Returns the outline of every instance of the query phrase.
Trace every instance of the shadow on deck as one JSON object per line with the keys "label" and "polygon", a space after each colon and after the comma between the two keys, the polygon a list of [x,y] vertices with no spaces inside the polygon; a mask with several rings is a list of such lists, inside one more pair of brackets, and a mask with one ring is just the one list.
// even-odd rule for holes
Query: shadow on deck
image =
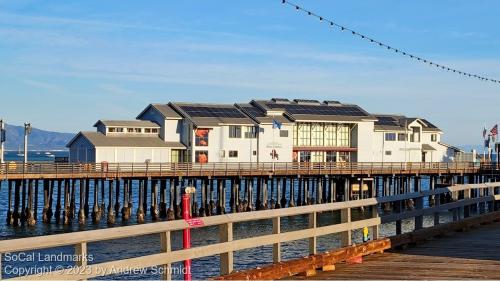
{"label": "shadow on deck", "polygon": [[384,253],[365,257],[362,264],[350,265],[343,263],[337,265],[335,271],[327,272],[318,271],[316,276],[308,278],[301,276],[295,276],[291,279],[313,279],[317,280],[340,279],[374,280],[407,279],[419,280],[426,279],[498,279],[500,275],[500,222],[497,222],[464,232],[454,232],[440,238],[436,238],[420,244],[401,250],[394,250]]}

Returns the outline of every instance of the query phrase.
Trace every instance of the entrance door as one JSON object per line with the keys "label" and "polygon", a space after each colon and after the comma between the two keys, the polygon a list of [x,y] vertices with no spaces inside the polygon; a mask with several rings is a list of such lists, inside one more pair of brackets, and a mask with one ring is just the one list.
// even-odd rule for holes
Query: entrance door
{"label": "entrance door", "polygon": [[422,152],[422,162],[426,162],[426,152]]}

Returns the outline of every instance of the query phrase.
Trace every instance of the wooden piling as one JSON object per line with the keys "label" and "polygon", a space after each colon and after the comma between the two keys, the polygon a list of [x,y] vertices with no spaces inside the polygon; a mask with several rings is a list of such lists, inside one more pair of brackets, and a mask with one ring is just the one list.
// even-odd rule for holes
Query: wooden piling
{"label": "wooden piling", "polygon": [[21,183],[18,179],[16,182],[15,180],[14,201],[14,210],[12,215],[13,221],[12,225],[16,227],[20,225],[20,215],[19,211],[20,199],[20,187]]}
{"label": "wooden piling", "polygon": [[84,207],[85,201],[84,203],[85,197],[85,184],[84,179],[80,179],[79,184],[79,204],[78,221],[80,225],[84,225],[86,223],[86,219]]}
{"label": "wooden piling", "polygon": [[166,193],[167,184],[166,180],[162,179],[161,181],[160,179],[160,207],[159,214],[161,218],[166,218],[167,214],[167,210]]}
{"label": "wooden piling", "polygon": [[121,182],[121,178],[120,180],[119,178],[115,180],[115,186],[116,184],[115,191],[115,200],[114,209],[115,217],[119,216],[120,212],[120,196]]}
{"label": "wooden piling", "polygon": [[10,180],[8,182],[8,208],[6,220],[7,225],[11,225],[13,224],[13,220],[12,201],[12,190],[13,182],[14,181]]}
{"label": "wooden piling", "polygon": [[64,203],[63,218],[63,222],[66,226],[67,225],[71,223],[70,214],[71,213],[70,206],[70,184],[69,179],[66,179],[64,182]]}
{"label": "wooden piling", "polygon": [[158,197],[158,180],[152,180],[151,183],[151,204],[150,213],[153,220],[157,220],[159,218],[159,214],[157,201]]}
{"label": "wooden piling", "polygon": [[116,218],[113,205],[113,195],[114,181],[109,179],[108,184],[109,191],[108,196],[108,204],[107,223],[110,224],[114,224],[116,219]]}
{"label": "wooden piling", "polygon": [[[95,181],[94,179],[93,199],[92,217],[92,221],[95,225],[96,224],[100,223],[101,217],[102,217],[101,210],[99,206],[99,183],[100,181],[96,179]],[[104,200],[104,198],[101,198],[101,200]]]}
{"label": "wooden piling", "polygon": [[28,202],[26,210],[26,216],[28,226],[34,226],[36,223],[36,217],[34,217],[33,208],[34,200],[33,191],[33,182],[35,181],[30,179],[28,183]]}
{"label": "wooden piling", "polygon": [[61,203],[62,193],[61,195],[62,185],[61,187],[62,180],[58,180],[57,183],[57,196],[56,201],[57,199],[56,206],[56,207],[54,215],[55,219],[55,223],[58,224],[60,223],[61,215],[61,211],[62,207]]}
{"label": "wooden piling", "polygon": [[140,223],[144,223],[145,219],[145,215],[143,207],[144,195],[144,181],[145,180],[141,179],[139,181],[139,188],[138,193],[139,199],[137,213],[137,222]]}

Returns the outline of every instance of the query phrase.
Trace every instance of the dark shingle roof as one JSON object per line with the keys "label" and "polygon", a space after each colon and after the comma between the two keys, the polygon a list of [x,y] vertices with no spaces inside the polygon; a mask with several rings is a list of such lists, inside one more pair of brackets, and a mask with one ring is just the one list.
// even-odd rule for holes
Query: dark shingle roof
{"label": "dark shingle roof", "polygon": [[171,106],[182,116],[192,121],[196,127],[204,126],[211,127],[223,125],[247,125],[252,126],[256,123],[233,104],[213,104],[191,103],[170,103]]}
{"label": "dark shingle roof", "polygon": [[181,148],[187,148],[179,142],[166,142],[157,136],[130,136],[126,135],[118,136],[107,136],[99,132],[79,132],[67,145],[69,148],[73,142],[80,137],[84,137],[85,138],[96,147],[158,147]]}
{"label": "dark shingle roof", "polygon": [[441,130],[431,123],[425,119],[419,118],[409,118],[402,115],[375,114],[373,115],[377,120],[374,125],[375,130],[385,130],[398,131],[402,131],[406,130],[406,125],[416,121],[420,122],[422,125],[422,131],[433,131],[440,132]]}
{"label": "dark shingle roof", "polygon": [[142,111],[137,117],[139,119],[141,118],[143,114],[151,108],[155,109],[156,110],[161,114],[162,114],[165,119],[181,119],[182,117],[168,104],[161,104],[157,103],[155,104],[151,104]]}

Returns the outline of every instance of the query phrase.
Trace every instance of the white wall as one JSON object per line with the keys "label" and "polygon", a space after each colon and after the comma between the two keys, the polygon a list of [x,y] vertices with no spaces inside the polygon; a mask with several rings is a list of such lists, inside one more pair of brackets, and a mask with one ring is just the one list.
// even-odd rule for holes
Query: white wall
{"label": "white wall", "polygon": [[280,137],[280,133],[280,129],[277,128],[273,130],[272,124],[260,125],[259,136],[259,162],[273,162],[271,154],[273,147],[273,135],[274,137],[274,148],[278,156],[278,160],[273,160],[276,162],[293,162],[293,125],[288,125],[282,124],[281,130],[288,130],[288,138]]}
{"label": "white wall", "polygon": [[170,148],[145,148],[123,147],[96,147],[96,160],[95,162],[99,163],[105,161],[111,163],[144,163],[148,160],[153,163],[166,162],[170,162]]}
{"label": "white wall", "polygon": [[374,161],[375,156],[373,151],[374,137],[375,136],[374,129],[374,122],[359,122],[353,130],[351,136],[352,140],[351,142],[353,146],[357,147],[358,150],[356,154],[358,159],[352,159],[352,161],[363,162],[370,162]]}

